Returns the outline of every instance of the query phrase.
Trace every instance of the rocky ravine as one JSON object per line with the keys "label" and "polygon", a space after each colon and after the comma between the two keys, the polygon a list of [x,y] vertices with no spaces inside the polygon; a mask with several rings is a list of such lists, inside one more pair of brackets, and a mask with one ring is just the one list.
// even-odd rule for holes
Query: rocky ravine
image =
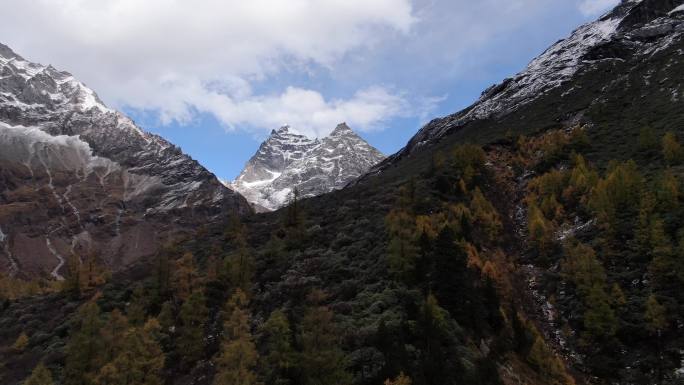
{"label": "rocky ravine", "polygon": [[208,220],[224,217],[229,211],[247,212],[251,209],[244,199],[220,183],[216,177],[176,147],[160,137],[143,131],[124,115],[105,106],[93,91],[66,72],[25,60],[6,46],[0,44],[0,272],[30,277],[51,275],[54,279],[62,279],[67,258],[95,255],[113,270],[117,270],[155,251],[175,231],[191,229]]}
{"label": "rocky ravine", "polygon": [[384,155],[361,138],[350,128],[345,123],[341,123],[324,139],[310,139],[295,132],[287,126],[273,131],[267,140],[263,142],[255,155],[249,160],[244,169],[231,186],[238,191],[259,210],[274,210],[288,203],[295,188],[299,191],[301,197],[309,197],[319,195],[343,187],[384,159]]}

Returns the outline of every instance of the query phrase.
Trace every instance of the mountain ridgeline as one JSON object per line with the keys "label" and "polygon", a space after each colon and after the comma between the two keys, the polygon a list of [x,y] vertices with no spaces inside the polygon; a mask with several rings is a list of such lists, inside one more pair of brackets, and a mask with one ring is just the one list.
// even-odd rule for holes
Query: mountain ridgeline
{"label": "mountain ridgeline", "polygon": [[290,202],[296,188],[301,198],[311,197],[342,188],[384,159],[384,155],[370,145],[345,124],[341,123],[327,136],[322,139],[310,139],[293,131],[290,127],[284,126],[277,130],[273,130],[268,139],[262,143],[257,152],[247,163],[243,171],[230,186],[240,193],[253,204],[257,211],[272,210],[279,208]]}
{"label": "mountain ridgeline", "polygon": [[[42,279],[29,280],[8,266],[0,280],[0,373],[3,383],[118,384],[164,384],[466,385],[681,384],[684,379],[684,149],[683,81],[684,72],[684,0],[626,0],[596,21],[582,26],[537,57],[522,72],[486,90],[472,107],[428,123],[397,153],[381,161],[357,179],[306,199],[295,199],[278,211],[257,214],[186,156],[173,152],[188,170],[179,174],[177,166],[155,169],[138,164],[142,151],[109,152],[109,135],[124,132],[128,143],[162,141],[122,123],[97,128],[120,114],[92,106],[74,82],[62,87],[68,119],[46,107],[55,96],[40,103],[19,97],[44,94],[22,84],[40,74],[34,71],[8,83],[6,75],[31,66],[3,51],[0,109],[3,148],[0,240],[7,256],[21,255],[22,237],[33,237],[44,243],[69,242],[86,229],[97,252],[98,228],[114,237],[119,197],[109,204],[105,198],[119,190],[126,208],[121,234],[144,224],[154,229],[175,226],[163,246],[108,274],[93,274],[79,246],[57,250],[75,256],[74,269],[58,270],[65,280],[60,286],[49,273],[57,259],[49,253]],[[347,167],[333,159],[319,142],[282,129],[274,131],[235,183],[254,188],[249,201],[274,208],[284,204],[278,178],[313,161],[311,176],[291,176],[296,182],[333,185]],[[199,193],[184,206],[172,197],[198,175],[215,200]],[[161,194],[147,192],[139,175],[153,175],[165,182]],[[100,179],[102,164],[110,158],[126,170]],[[42,152],[29,153],[5,143],[30,141],[32,149],[57,141]],[[75,199],[82,190],[93,199]],[[346,139],[348,127],[337,127]]]}

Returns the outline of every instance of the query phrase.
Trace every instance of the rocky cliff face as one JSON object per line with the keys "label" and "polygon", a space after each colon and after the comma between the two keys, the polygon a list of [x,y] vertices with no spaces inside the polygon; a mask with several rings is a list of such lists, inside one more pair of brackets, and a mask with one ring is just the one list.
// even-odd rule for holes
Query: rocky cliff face
{"label": "rocky cliff face", "polygon": [[65,263],[68,258],[95,254],[114,271],[156,251],[159,244],[174,231],[192,228],[201,223],[224,216],[228,211],[249,212],[249,206],[244,199],[221,184],[214,175],[161,137],[144,132],[122,114],[105,106],[93,91],[66,72],[27,61],[6,46],[0,45],[0,271],[14,275],[49,275],[60,280],[65,272]]}
{"label": "rocky cliff face", "polygon": [[290,128],[285,126],[273,131],[268,139],[264,141],[257,152],[249,161],[242,172],[231,185],[242,194],[260,210],[274,210],[286,204],[290,199],[295,187],[303,197],[316,196],[342,187],[365,172],[384,158],[382,154],[357,135],[343,122],[336,127],[330,135],[322,139],[310,139],[295,132]]}

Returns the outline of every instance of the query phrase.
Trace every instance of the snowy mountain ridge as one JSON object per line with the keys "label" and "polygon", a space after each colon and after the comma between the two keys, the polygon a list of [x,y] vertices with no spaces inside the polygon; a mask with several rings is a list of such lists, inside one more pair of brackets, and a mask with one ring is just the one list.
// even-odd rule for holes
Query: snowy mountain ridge
{"label": "snowy mountain ridge", "polygon": [[298,133],[287,125],[271,132],[270,136],[263,142],[256,153],[247,163],[240,175],[229,186],[242,194],[258,210],[274,210],[287,204],[296,188],[303,198],[322,194],[344,186],[384,159],[384,155],[361,138],[345,123],[341,123],[326,137],[312,139]]}
{"label": "snowy mountain ridge", "polygon": [[249,212],[246,200],[221,184],[216,177],[172,144],[160,137],[143,131],[128,117],[106,106],[93,91],[69,73],[26,60],[0,43],[0,193],[0,272],[25,276],[48,275],[61,280],[67,260],[97,252],[102,263],[116,270],[154,253],[169,234],[191,229],[211,218],[222,219],[228,211]]}
{"label": "snowy mountain ridge", "polygon": [[[516,75],[486,89],[475,103],[466,109],[443,118],[435,119],[423,127],[409,142],[406,147],[390,157],[380,168],[396,159],[407,155],[429,143],[435,143],[449,133],[464,127],[470,123],[490,119],[495,120],[508,115],[571,83],[579,75],[596,67],[602,62],[624,60],[601,49],[605,46],[619,44],[632,51],[633,55],[647,58],[672,44],[684,31],[680,20],[684,10],[682,0],[623,0],[617,7],[603,15],[597,20],[583,25],[575,30],[566,38],[558,41],[529,63],[527,67]],[[569,88],[562,96],[570,94],[576,90]]]}

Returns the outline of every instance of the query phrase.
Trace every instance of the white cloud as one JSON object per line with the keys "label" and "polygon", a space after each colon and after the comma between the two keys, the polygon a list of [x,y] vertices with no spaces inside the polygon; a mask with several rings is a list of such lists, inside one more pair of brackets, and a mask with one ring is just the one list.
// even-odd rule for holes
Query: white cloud
{"label": "white cloud", "polygon": [[410,0],[197,0],[122,0],[108,1],[86,0],[5,0],[0,33],[4,42],[29,59],[52,64],[73,73],[96,90],[105,101],[118,107],[127,106],[159,112],[164,121],[192,119],[195,110],[212,113],[228,126],[243,126],[260,129],[269,129],[285,120],[317,132],[335,120],[355,121],[362,129],[374,129],[385,119],[403,112],[403,97],[391,94],[385,88],[373,87],[360,91],[347,100],[324,100],[318,91],[283,86],[280,94],[253,95],[252,88],[255,83],[294,69],[301,72],[311,66],[329,67],[353,50],[377,44],[383,37],[408,33],[415,20]]}
{"label": "white cloud", "polygon": [[614,7],[621,2],[619,0],[583,0],[579,5],[580,11],[586,16],[595,16],[600,14]]}
{"label": "white cloud", "polygon": [[351,126],[366,131],[384,128],[382,124],[387,118],[412,114],[406,100],[401,96],[393,95],[383,88],[375,87],[362,90],[346,100],[325,100],[321,94],[315,91],[298,88],[288,87],[284,93],[277,95],[251,97],[240,101],[234,101],[224,95],[216,95],[208,101],[208,107],[222,112],[221,119],[232,125],[252,125],[258,127],[277,127],[283,124],[289,124],[302,133],[312,137],[323,137],[340,122],[345,121]]}
{"label": "white cloud", "polygon": [[[192,120],[198,111],[212,114],[227,126],[262,134],[284,122],[319,135],[343,120],[361,130],[381,129],[393,117],[412,115],[424,121],[444,98],[426,97],[432,93],[457,93],[454,79],[485,77],[486,65],[506,61],[498,56],[511,53],[510,43],[522,27],[534,25],[537,31],[552,29],[567,12],[597,13],[615,4],[618,0],[363,0],[8,0],[4,0],[0,25],[0,40],[27,58],[68,70],[96,90],[105,102],[118,108],[125,106],[150,111],[166,122]],[[330,94],[347,96],[331,99]],[[556,19],[546,17],[557,12]]]}
{"label": "white cloud", "polygon": [[[363,131],[369,131],[386,128],[383,123],[392,118],[400,116],[418,116],[435,105],[430,104],[412,108],[403,95],[394,94],[382,87],[372,87],[358,91],[351,98],[327,100],[317,91],[293,87],[289,87],[281,94],[253,95],[246,89],[237,97],[230,94],[209,89],[198,83],[189,83],[185,81],[168,85],[163,100],[150,101],[138,99],[135,104],[144,109],[157,110],[159,104],[163,105],[161,119],[168,121],[173,119],[190,120],[196,112],[205,112],[212,113],[230,129],[238,127],[257,133],[264,133],[288,123],[299,132],[311,137],[321,137],[327,135],[338,123],[345,121],[354,128]],[[182,100],[192,100],[192,104],[187,103]]]}

